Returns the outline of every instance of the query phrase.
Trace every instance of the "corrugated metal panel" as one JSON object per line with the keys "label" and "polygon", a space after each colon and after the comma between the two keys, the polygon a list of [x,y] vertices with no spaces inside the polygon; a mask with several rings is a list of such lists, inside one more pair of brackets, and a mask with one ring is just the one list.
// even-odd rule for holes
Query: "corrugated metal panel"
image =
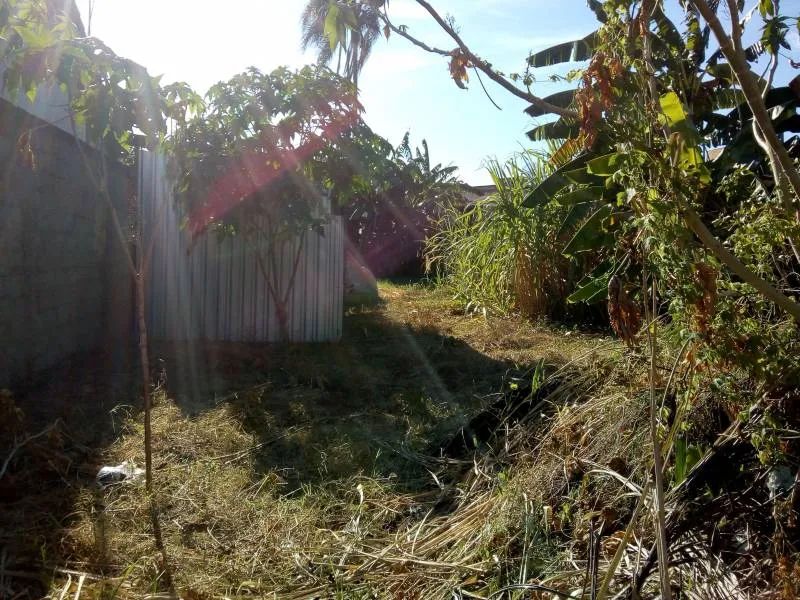
{"label": "corrugated metal panel", "polygon": [[[73,134],[72,123],[70,119],[69,100],[56,84],[44,84],[39,86],[34,101],[30,101],[25,92],[21,91],[14,95],[10,94],[6,89],[0,90],[0,97],[40,119],[53,125],[71,135]],[[75,131],[79,139],[85,141],[85,126],[81,124],[75,124]],[[0,80],[1,82],[7,69],[6,65],[0,64]]]}
{"label": "corrugated metal panel", "polygon": [[[154,339],[186,340],[199,339],[248,342],[281,341],[281,333],[274,303],[268,291],[268,286],[258,266],[255,254],[241,238],[231,237],[220,240],[214,235],[203,236],[193,242],[181,228],[168,181],[163,157],[149,152],[141,152],[139,163],[139,185],[145,244],[155,235],[148,280],[148,315],[149,335]],[[298,268],[289,302],[288,328],[291,342],[318,342],[339,340],[342,332],[343,296],[343,259],[344,232],[341,217],[332,216],[325,226],[323,236],[311,231],[287,243],[278,260],[282,286],[285,290],[299,248]]]}

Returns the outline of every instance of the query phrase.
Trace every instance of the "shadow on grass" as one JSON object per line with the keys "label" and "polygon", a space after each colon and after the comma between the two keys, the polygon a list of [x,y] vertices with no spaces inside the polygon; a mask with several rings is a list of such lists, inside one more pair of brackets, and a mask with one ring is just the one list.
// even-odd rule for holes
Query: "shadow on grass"
{"label": "shadow on grass", "polygon": [[[425,325],[414,327],[387,317],[383,304],[349,308],[341,343],[312,345],[180,344],[153,344],[154,381],[160,381],[187,420],[220,408],[231,413],[259,446],[254,455],[257,476],[275,472],[285,480],[285,492],[361,474],[393,480],[395,489],[413,491],[431,487],[432,479],[416,455],[435,455],[486,403],[486,396],[498,391],[512,363],[492,359],[460,340]],[[124,414],[135,414],[139,407],[137,363],[121,356],[87,355],[50,372],[47,378],[12,399],[27,415],[26,433],[0,432],[0,459],[16,438],[37,431],[57,417],[65,423],[59,434],[20,449],[0,483],[0,598],[10,587],[19,598],[37,598],[46,593],[53,566],[88,560],[100,571],[107,562],[85,547],[65,547],[65,534],[76,521],[76,512],[91,504],[94,477],[107,449],[120,434]]]}
{"label": "shadow on grass", "polygon": [[316,483],[361,474],[379,477],[395,477],[398,488],[413,490],[430,484],[431,478],[420,462],[412,459],[417,453],[433,455],[482,407],[488,394],[498,391],[511,363],[491,359],[463,342],[429,327],[415,328],[388,319],[378,307],[352,311],[346,318],[344,335],[341,343],[312,345],[172,344],[158,349],[170,396],[188,417],[225,404],[238,417],[244,428],[264,444],[256,457],[262,473],[278,471],[292,489],[304,483]]}
{"label": "shadow on grass", "polygon": [[41,598],[47,594],[55,566],[69,565],[75,549],[64,545],[64,534],[76,519],[76,508],[91,496],[95,475],[101,463],[103,452],[119,434],[123,417],[116,408],[138,405],[137,371],[134,363],[126,353],[95,352],[74,357],[21,389],[0,391],[0,464],[7,460],[5,473],[0,476],[0,598]]}

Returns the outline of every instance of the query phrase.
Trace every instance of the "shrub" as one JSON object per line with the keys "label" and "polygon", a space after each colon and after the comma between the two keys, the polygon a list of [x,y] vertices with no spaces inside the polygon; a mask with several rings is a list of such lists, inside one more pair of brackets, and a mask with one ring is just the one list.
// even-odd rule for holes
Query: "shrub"
{"label": "shrub", "polygon": [[534,152],[520,153],[503,164],[494,158],[486,166],[498,191],[466,208],[452,206],[446,210],[436,233],[427,242],[426,253],[429,272],[433,272],[453,290],[455,297],[471,310],[502,312],[517,310],[529,317],[549,317],[562,315],[570,286],[569,263],[559,252],[563,245],[564,232],[560,230],[566,214],[565,208],[553,203],[533,208],[525,207],[525,199],[529,190],[544,178],[550,168],[544,156]]}

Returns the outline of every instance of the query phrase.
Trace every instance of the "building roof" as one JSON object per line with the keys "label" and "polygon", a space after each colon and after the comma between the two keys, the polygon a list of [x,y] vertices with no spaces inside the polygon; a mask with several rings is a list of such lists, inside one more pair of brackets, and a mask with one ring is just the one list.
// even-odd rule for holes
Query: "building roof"
{"label": "building roof", "polygon": [[470,186],[470,190],[482,197],[493,193],[497,192],[497,188],[495,184],[486,185]]}

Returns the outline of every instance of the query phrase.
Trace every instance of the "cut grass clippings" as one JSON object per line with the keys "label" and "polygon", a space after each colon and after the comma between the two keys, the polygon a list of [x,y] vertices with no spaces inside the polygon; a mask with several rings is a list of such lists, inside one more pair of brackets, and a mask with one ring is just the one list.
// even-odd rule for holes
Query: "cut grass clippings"
{"label": "cut grass clippings", "polygon": [[[210,359],[215,374],[203,383],[210,406],[170,399],[167,384],[159,391],[153,415],[155,470],[154,497],[165,553],[154,547],[148,500],[140,486],[122,484],[99,493],[86,491],[76,506],[79,518],[66,534],[71,549],[70,568],[98,574],[98,564],[110,582],[84,583],[84,595],[114,584],[119,596],[140,594],[143,590],[175,592],[187,598],[273,594],[281,598],[339,595],[346,597],[395,597],[405,590],[418,590],[407,597],[437,597],[454,588],[496,589],[507,579],[520,520],[530,519],[531,499],[511,490],[519,475],[500,464],[481,467],[437,462],[436,450],[500,391],[508,370],[518,371],[540,362],[594,364],[617,345],[607,339],[539,327],[514,318],[492,319],[463,314],[444,292],[425,287],[381,284],[382,305],[349,308],[344,342],[336,347],[294,347],[265,357],[254,349],[216,349]],[[105,452],[108,464],[142,460],[141,426],[132,414],[121,437]],[[242,379],[233,363],[244,365],[252,386],[236,390]],[[180,352],[173,349],[164,369],[169,373]]]}
{"label": "cut grass clippings", "polygon": [[[382,304],[347,309],[345,339],[338,345],[268,348],[217,345],[195,358],[204,378],[186,386],[179,376],[187,348],[162,348],[164,373],[153,412],[155,471],[152,498],[138,484],[120,484],[98,491],[84,478],[62,524],[57,548],[48,548],[49,597],[110,598],[168,597],[381,598],[554,598],[586,589],[589,570],[607,574],[608,598],[623,590],[650,551],[648,477],[647,404],[642,393],[645,358],[623,352],[616,340],[529,323],[513,317],[495,318],[464,314],[441,289],[381,284]],[[524,409],[505,412],[494,435],[470,441],[478,450],[458,457],[439,454],[462,426],[480,424],[481,410],[506,397]],[[142,432],[137,413],[130,413],[118,438],[102,452],[103,463],[142,462]],[[717,581],[706,586],[715,593],[736,579],[715,565],[714,556],[701,544],[695,544],[698,560],[675,575]],[[603,536],[593,564],[587,549]],[[657,584],[652,577],[641,589],[646,598]]]}

